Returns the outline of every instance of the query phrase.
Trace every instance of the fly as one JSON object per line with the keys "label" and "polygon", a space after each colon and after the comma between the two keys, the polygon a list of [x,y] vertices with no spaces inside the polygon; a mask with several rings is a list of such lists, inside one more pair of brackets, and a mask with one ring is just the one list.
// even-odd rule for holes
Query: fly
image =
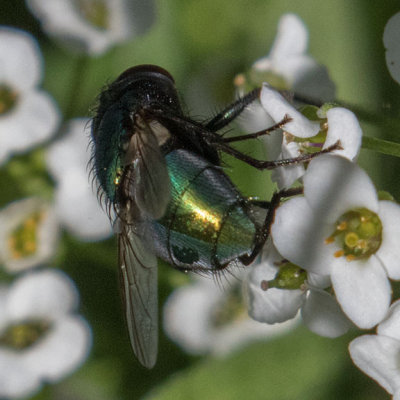
{"label": "fly", "polygon": [[100,94],[98,106],[92,122],[93,166],[99,186],[99,191],[115,214],[114,226],[118,239],[119,264],[129,336],[135,355],[146,368],[153,368],[157,357],[158,333],[157,256],[181,271],[212,272],[221,271],[234,261],[248,266],[259,254],[268,236],[276,208],[283,197],[299,193],[298,189],[277,192],[268,203],[244,197],[221,168],[220,153],[224,152],[260,170],[273,168],[309,160],[316,155],[333,150],[334,146],[320,152],[286,160],[270,161],[257,160],[232,147],[230,143],[258,137],[281,127],[291,119],[286,117],[279,123],[263,131],[226,139],[218,133],[238,116],[245,108],[259,97],[260,89],[255,90],[231,104],[207,123],[196,122],[183,113],[172,76],[164,69],[151,65],[140,65],[126,70]]}

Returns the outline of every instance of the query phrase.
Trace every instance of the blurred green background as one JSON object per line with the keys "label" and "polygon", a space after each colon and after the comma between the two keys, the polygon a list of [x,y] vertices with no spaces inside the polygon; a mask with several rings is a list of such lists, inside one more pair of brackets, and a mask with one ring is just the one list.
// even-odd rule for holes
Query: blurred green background
{"label": "blurred green background", "polygon": [[[391,78],[386,67],[382,41],[383,29],[389,17],[400,10],[400,2],[393,0],[379,2],[368,0],[304,0],[300,1],[278,0],[157,0],[157,20],[148,33],[111,50],[103,56],[88,60],[75,87],[72,81],[80,60],[58,46],[41,31],[38,21],[29,13],[23,0],[3,0],[1,4],[0,23],[29,31],[37,38],[44,55],[45,73],[43,87],[53,95],[66,118],[89,115],[88,111],[102,87],[129,66],[145,63],[158,64],[170,71],[191,115],[202,118],[208,116],[234,99],[233,79],[236,74],[249,68],[255,60],[267,54],[274,38],[279,17],[284,13],[293,12],[299,15],[310,29],[310,54],[327,67],[337,87],[338,99],[360,111],[364,134],[400,142],[398,114],[400,103],[400,88]],[[160,399],[272,399],[277,400],[316,399],[388,399],[389,395],[352,365],[346,346],[359,331],[335,340],[321,338],[301,328],[278,340],[253,344],[223,359],[193,357],[185,354],[161,332],[158,364],[150,372],[139,365],[132,353],[123,320],[118,284],[115,239],[100,243],[82,243],[65,234],[59,255],[53,265],[68,272],[81,292],[81,310],[92,326],[94,334],[94,347],[88,362],[72,376],[54,386],[47,386],[35,399],[91,400]],[[359,161],[374,180],[378,188],[391,192],[396,198],[400,199],[399,163],[397,159],[363,150]],[[10,188],[10,182],[15,181],[12,168],[15,163],[29,166],[32,160],[28,155],[15,158],[0,171],[0,204],[35,193],[35,185],[16,182]],[[232,167],[231,176],[245,194],[268,196],[273,189],[265,185],[266,176],[227,158]],[[173,289],[181,274],[164,265],[160,265],[160,306]],[[251,147],[247,143],[244,149],[260,156],[265,154],[257,143]],[[39,168],[30,172],[34,181],[39,176],[47,179],[46,171]]]}

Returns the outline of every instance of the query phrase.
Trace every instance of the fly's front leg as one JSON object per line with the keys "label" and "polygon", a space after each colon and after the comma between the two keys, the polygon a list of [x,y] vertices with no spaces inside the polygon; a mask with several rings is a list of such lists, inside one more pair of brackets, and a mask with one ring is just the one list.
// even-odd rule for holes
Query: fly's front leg
{"label": "fly's front leg", "polygon": [[303,193],[303,187],[293,188],[276,192],[273,196],[270,202],[265,202],[266,206],[268,203],[268,211],[262,227],[256,235],[256,239],[254,247],[250,255],[244,255],[238,258],[242,264],[247,265],[251,264],[260,253],[265,243],[268,238],[270,233],[270,229],[274,220],[276,210],[280,204],[282,198],[292,197]]}
{"label": "fly's front leg", "polygon": [[223,128],[233,121],[246,107],[254,101],[260,97],[261,88],[257,88],[252,91],[246,95],[240,98],[231,104],[219,113],[210,121],[205,125],[205,129],[215,132]]}

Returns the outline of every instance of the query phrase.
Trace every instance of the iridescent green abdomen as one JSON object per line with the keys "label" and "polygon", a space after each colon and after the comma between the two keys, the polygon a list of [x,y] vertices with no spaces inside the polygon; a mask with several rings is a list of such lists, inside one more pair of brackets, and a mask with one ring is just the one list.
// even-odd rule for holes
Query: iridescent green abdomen
{"label": "iridescent green abdomen", "polygon": [[198,155],[186,150],[176,150],[166,155],[166,159],[171,183],[171,199],[166,213],[162,219],[151,223],[150,235],[155,247],[155,251],[158,256],[174,266],[184,269],[213,269],[220,268],[244,254],[250,253],[254,246],[257,227],[258,226],[252,214],[252,209],[250,205],[237,190],[221,168],[209,163]]}

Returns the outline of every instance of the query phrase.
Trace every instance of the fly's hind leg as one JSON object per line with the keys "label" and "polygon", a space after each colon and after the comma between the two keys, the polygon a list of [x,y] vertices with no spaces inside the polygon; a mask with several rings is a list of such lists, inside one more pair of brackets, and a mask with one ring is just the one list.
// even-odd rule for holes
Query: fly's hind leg
{"label": "fly's hind leg", "polygon": [[253,249],[250,254],[239,257],[240,262],[246,266],[252,263],[255,259],[260,253],[263,247],[269,236],[271,227],[275,216],[275,212],[278,207],[280,203],[282,198],[290,197],[298,195],[303,193],[303,187],[298,187],[300,188],[295,188],[284,190],[274,193],[270,202],[261,202],[257,201],[252,203],[260,207],[264,208],[268,210],[264,222],[262,226],[259,230],[256,235],[256,241]]}

